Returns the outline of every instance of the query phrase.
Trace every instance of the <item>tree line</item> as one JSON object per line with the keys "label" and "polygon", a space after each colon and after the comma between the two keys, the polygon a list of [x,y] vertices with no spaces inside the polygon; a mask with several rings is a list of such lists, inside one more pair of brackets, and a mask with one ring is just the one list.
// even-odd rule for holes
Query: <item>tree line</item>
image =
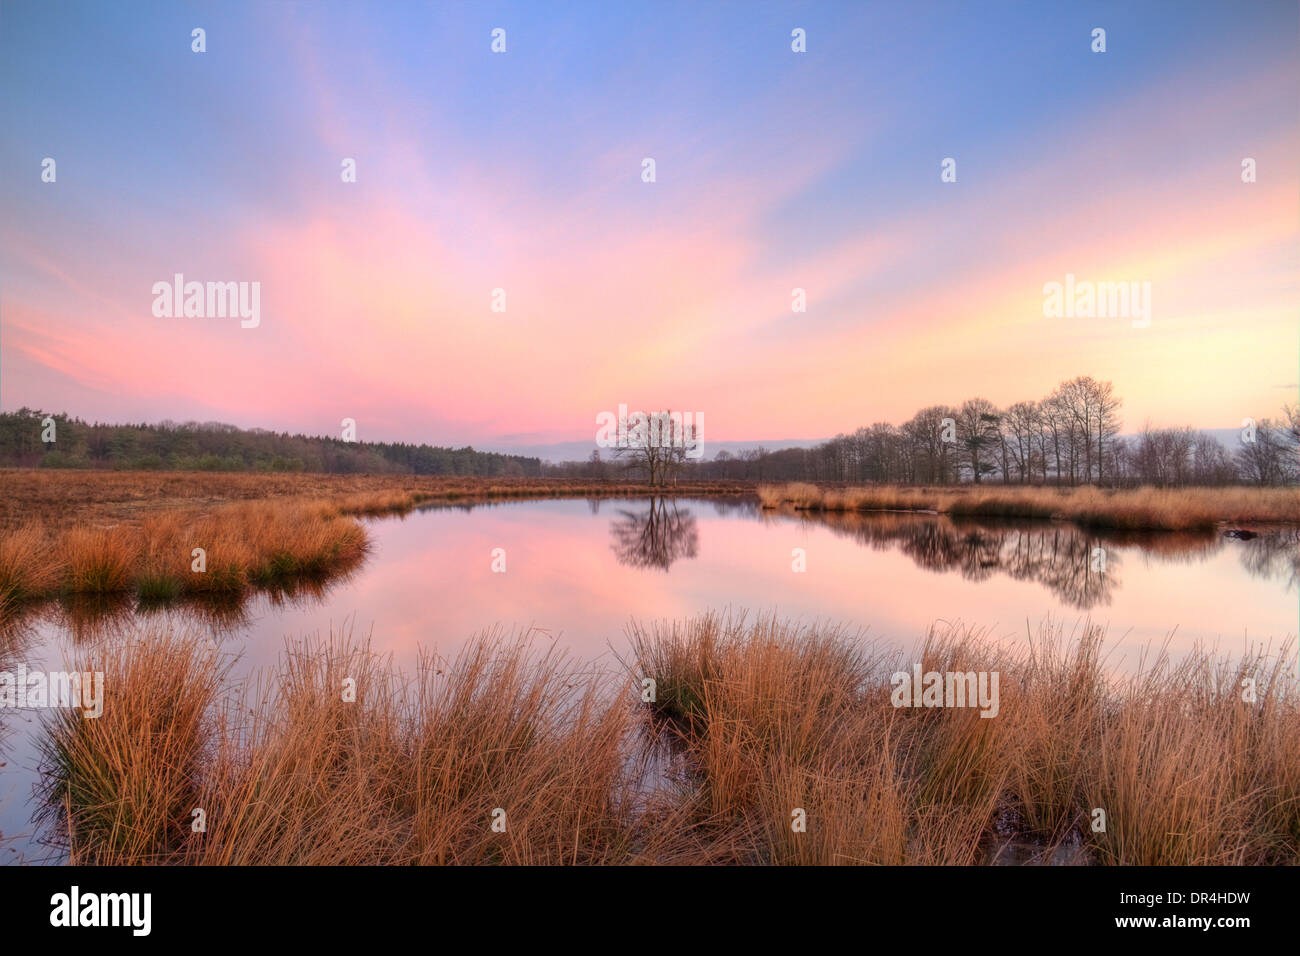
{"label": "tree line", "polygon": [[[972,398],[959,406],[935,405],[923,408],[904,424],[876,423],[812,447],[770,451],[760,447],[735,455],[722,450],[710,460],[693,461],[676,458],[665,477],[767,481],[809,481],[900,484],[998,483],[1028,485],[1174,486],[1279,485],[1300,481],[1300,418],[1296,407],[1284,406],[1278,419],[1262,418],[1244,427],[1231,448],[1211,433],[1188,428],[1144,428],[1136,435],[1120,436],[1122,402],[1110,384],[1084,375],[1061,383],[1047,397],[999,408],[984,398]],[[635,454],[625,461],[606,461],[596,451],[587,462],[546,465],[546,473],[577,477],[607,477],[623,469],[645,470]]]}
{"label": "tree line", "polygon": [[0,415],[0,466],[36,467],[193,470],[444,475],[495,477],[539,477],[542,473],[541,459],[422,444],[367,442],[239,428],[223,423],[93,424],[69,416],[25,408]]}

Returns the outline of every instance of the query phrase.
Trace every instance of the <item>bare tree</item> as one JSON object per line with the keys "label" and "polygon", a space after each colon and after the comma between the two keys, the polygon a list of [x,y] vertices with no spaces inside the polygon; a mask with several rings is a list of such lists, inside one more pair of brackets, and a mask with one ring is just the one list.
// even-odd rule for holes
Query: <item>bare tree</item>
{"label": "bare tree", "polygon": [[1282,407],[1284,440],[1288,452],[1284,464],[1284,481],[1295,481],[1300,480],[1300,405],[1292,406],[1288,404]]}
{"label": "bare tree", "polygon": [[1087,379],[1091,396],[1091,406],[1095,413],[1093,418],[1097,445],[1097,475],[1096,479],[1099,484],[1105,480],[1104,466],[1108,459],[1113,460],[1114,449],[1113,444],[1121,426],[1119,410],[1123,403],[1121,398],[1113,394],[1113,383]]}
{"label": "bare tree", "polygon": [[1227,448],[1212,434],[1205,432],[1197,432],[1194,437],[1191,452],[1192,458],[1190,480],[1194,484],[1204,486],[1219,486],[1233,483],[1237,478],[1237,470]]}
{"label": "bare tree", "polygon": [[1255,424],[1253,436],[1243,436],[1236,454],[1236,459],[1243,479],[1254,484],[1263,485],[1281,484],[1289,478],[1289,436],[1287,427],[1279,424],[1268,418],[1263,418]]}
{"label": "bare tree", "polygon": [[[1001,418],[1003,442],[1006,453],[1016,470],[1018,483],[1024,484],[1033,480],[1035,453],[1035,441],[1041,427],[1039,405],[1035,402],[1017,402],[1008,408]],[[1004,480],[1009,480],[1010,475],[1004,475]]]}
{"label": "bare tree", "polygon": [[[882,421],[810,447],[795,447],[774,451],[760,447],[689,466],[695,477],[766,481],[796,480],[923,484],[982,483],[1000,472],[1002,482],[1112,485],[1134,483],[1219,486],[1240,482],[1269,485],[1300,481],[1300,407],[1284,406],[1279,419],[1262,419],[1255,428],[1254,439],[1234,449],[1210,434],[1186,427],[1154,429],[1148,423],[1137,436],[1120,437],[1122,401],[1108,382],[1082,376],[1062,382],[1042,401],[1020,401],[1001,411],[983,398],[971,399],[959,408],[943,405],[924,407],[900,427]],[[643,428],[628,430],[626,446],[615,451],[656,485],[666,484],[687,466],[698,434],[679,416],[666,412],[644,417]],[[548,473],[596,476],[605,464],[595,455],[589,461],[547,466]],[[7,436],[4,415],[0,415],[0,450],[7,449],[11,459],[23,448],[24,435]],[[213,429],[201,433],[219,441],[227,437]]]}
{"label": "bare tree", "polygon": [[1044,428],[1044,441],[1050,452],[1057,484],[1067,481],[1067,467],[1069,472],[1069,479],[1073,484],[1074,437],[1073,430],[1073,421],[1066,398],[1059,389],[1040,403],[1041,418]]}
{"label": "bare tree", "polygon": [[1193,471],[1193,454],[1197,437],[1191,428],[1152,429],[1148,423],[1138,436],[1133,452],[1133,470],[1138,481],[1144,484],[1163,486],[1186,484]]}
{"label": "bare tree", "polygon": [[980,484],[983,475],[995,472],[998,466],[992,461],[992,452],[998,446],[1001,436],[997,408],[984,398],[972,398],[963,404],[956,417],[956,430],[958,443],[964,453],[966,465],[971,469],[973,483]]}
{"label": "bare tree", "polygon": [[[950,406],[936,405],[921,410],[900,429],[912,450],[912,480],[924,483],[950,483],[955,477],[955,423],[959,412]],[[945,441],[945,419],[953,422],[953,442]]]}
{"label": "bare tree", "polygon": [[686,422],[680,413],[665,411],[646,414],[636,413],[629,419],[626,437],[615,449],[614,456],[628,461],[628,468],[644,472],[650,485],[665,485],[671,479],[676,477],[699,440],[698,427],[694,422]]}

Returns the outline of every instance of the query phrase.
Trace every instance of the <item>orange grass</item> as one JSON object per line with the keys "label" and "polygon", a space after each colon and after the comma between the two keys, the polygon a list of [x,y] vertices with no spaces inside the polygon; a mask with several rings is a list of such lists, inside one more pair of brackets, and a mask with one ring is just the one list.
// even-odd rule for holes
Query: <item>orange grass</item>
{"label": "orange grass", "polygon": [[789,505],[796,509],[835,511],[911,510],[937,511],[955,516],[1005,517],[1071,520],[1085,526],[1130,530],[1211,531],[1221,523],[1300,523],[1300,489],[1239,487],[1159,489],[1148,487],[1114,490],[1085,487],[1066,489],[1008,486],[973,488],[922,488],[879,486],[862,488],[822,489],[804,482],[782,486],[762,485],[757,489],[761,504],[768,509]]}
{"label": "orange grass", "polygon": [[190,829],[192,810],[202,807],[197,788],[197,774],[208,740],[208,722],[222,672],[211,644],[198,635],[174,640],[155,640],[151,633],[141,639],[108,647],[79,670],[104,674],[103,710],[99,717],[88,717],[77,709],[57,710],[44,740],[44,761],[50,788],[43,815],[48,824],[66,830],[72,851],[71,862],[88,864],[155,863],[170,860]]}
{"label": "orange grass", "polygon": [[[1300,863],[1300,698],[1282,669],[1291,647],[1272,657],[1253,652],[1232,665],[1197,652],[1175,667],[1163,655],[1134,678],[1106,680],[1101,669],[1101,631],[1091,627],[1072,640],[1050,626],[1020,648],[1004,648],[982,632],[954,625],[933,630],[919,652],[923,671],[1000,672],[999,715],[984,719],[975,708],[894,708],[888,678],[895,669],[909,674],[911,661],[887,656],[840,630],[710,616],[633,630],[635,672],[657,676],[656,711],[675,728],[697,774],[680,795],[717,842],[733,848],[739,863],[987,863],[1000,848],[994,821],[1012,819],[1018,838],[1032,842],[1044,860],[1069,841],[1095,863],[1125,864]],[[1256,680],[1256,701],[1241,700],[1241,679]],[[797,808],[806,811],[807,831],[794,832],[791,815]],[[1108,814],[1104,832],[1091,829],[1096,807]]]}
{"label": "orange grass", "polygon": [[0,530],[13,529],[35,521],[45,528],[65,528],[80,524],[136,524],[152,513],[179,511],[210,511],[224,504],[245,501],[316,500],[330,502],[353,514],[374,514],[405,510],[427,501],[444,500],[610,496],[667,493],[682,495],[732,495],[753,493],[754,483],[739,481],[681,481],[667,487],[653,488],[643,481],[542,478],[477,478],[469,476],[338,475],[283,473],[144,472],[37,469],[0,469]]}
{"label": "orange grass", "polygon": [[[222,864],[580,864],[627,861],[631,854],[631,826],[623,796],[631,791],[624,748],[637,717],[616,692],[549,650],[539,653],[527,636],[512,640],[490,633],[473,642],[452,662],[427,655],[409,683],[363,644],[341,636],[289,645],[277,672],[213,695],[218,663],[199,640],[155,631],[124,650],[81,662],[84,669],[103,668],[114,684],[101,718],[66,712],[50,725],[46,750],[51,783],[49,822],[69,821],[65,832],[71,862]],[[192,808],[203,808],[207,828],[199,834],[189,826]],[[153,718],[167,707],[177,710],[177,727]],[[345,679],[354,682],[355,697],[344,700]]]}
{"label": "orange grass", "polygon": [[[48,724],[49,826],[62,830],[74,862],[256,864],[566,863],[964,864],[992,862],[1007,844],[1006,823],[1045,860],[1067,849],[1099,864],[1285,864],[1300,860],[1300,700],[1282,665],[1294,648],[1227,661],[1196,651],[1175,665],[1159,653],[1133,677],[1105,676],[1099,628],[1071,635],[1049,626],[1020,642],[955,625],[934,629],[912,657],[838,629],[707,614],[690,620],[632,627],[628,672],[583,671],[528,639],[489,633],[470,641],[453,661],[426,655],[409,678],[347,637],[291,644],[269,679],[219,688],[220,662],[205,642],[161,632],[86,652],[78,668],[105,670],[109,689],[102,718],[65,711]],[[893,672],[909,673],[914,659],[926,670],[1000,673],[998,714],[985,719],[975,707],[899,708],[891,702]],[[677,771],[648,778],[642,771],[666,754]],[[205,809],[206,831],[189,828],[195,807]],[[646,676],[656,681],[653,703],[640,702]],[[1255,681],[1252,701],[1240,693],[1246,677]],[[1096,809],[1105,810],[1105,829],[1093,829]]]}
{"label": "orange grass", "polygon": [[11,607],[19,602],[39,597],[50,592],[56,585],[63,572],[59,556],[53,553],[49,537],[39,525],[27,524],[0,536],[0,606]]}
{"label": "orange grass", "polygon": [[238,593],[254,586],[267,587],[291,581],[296,576],[323,575],[351,567],[363,558],[368,548],[365,532],[353,518],[343,516],[338,507],[318,502],[237,502],[207,513],[167,512],[147,515],[140,523],[105,526],[78,525],[59,531],[29,525],[0,535],[0,595],[19,602],[61,595],[106,594],[137,594],[143,601],[171,599],[183,594]]}

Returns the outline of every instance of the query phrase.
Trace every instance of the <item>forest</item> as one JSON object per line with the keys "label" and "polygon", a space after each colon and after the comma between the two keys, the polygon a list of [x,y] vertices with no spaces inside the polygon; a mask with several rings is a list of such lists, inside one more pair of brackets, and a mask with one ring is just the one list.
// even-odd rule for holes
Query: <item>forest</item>
{"label": "forest", "polygon": [[0,465],[12,467],[83,468],[148,470],[302,472],[345,474],[402,474],[498,477],[539,477],[542,471],[540,459],[421,444],[366,442],[241,428],[223,423],[91,424],[74,417],[25,408],[0,415]]}

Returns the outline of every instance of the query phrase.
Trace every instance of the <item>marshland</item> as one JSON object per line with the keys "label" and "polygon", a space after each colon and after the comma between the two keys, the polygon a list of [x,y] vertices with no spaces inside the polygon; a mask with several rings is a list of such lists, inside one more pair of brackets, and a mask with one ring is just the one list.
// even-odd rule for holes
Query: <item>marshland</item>
{"label": "marshland", "polygon": [[[704,483],[666,490],[629,482],[141,473],[6,473],[0,571],[6,592],[0,670],[103,670],[108,691],[101,718],[66,709],[0,711],[0,849],[12,860],[177,863],[272,862],[333,863],[1289,863],[1299,858],[1295,619],[1300,553],[1292,490],[900,489]],[[997,718],[958,708],[913,711],[890,706],[890,674],[924,668],[1001,674]],[[205,547],[208,571],[193,572],[192,548]],[[1114,509],[1111,522],[1089,521],[1101,502]],[[805,812],[806,829],[791,830],[793,810]]]}
{"label": "marshland", "polygon": [[[1297,370],[1300,10],[1274,1],[1109,4],[1094,19],[1055,3],[810,4],[638,3],[460,3],[218,3],[179,18],[158,4],[4,3],[0,240],[0,861],[37,864],[249,865],[1288,865],[1300,863],[1300,385]],[[961,897],[975,917],[1036,912],[1073,928],[1110,916],[1095,870],[1086,902],[1038,880],[1018,901],[883,887],[863,896],[907,928]],[[262,895],[242,871],[221,891],[267,902],[266,925],[331,932],[339,920],[296,920],[301,879]],[[424,915],[367,879],[378,906],[343,887],[340,900]],[[94,714],[71,695],[92,686]]]}

